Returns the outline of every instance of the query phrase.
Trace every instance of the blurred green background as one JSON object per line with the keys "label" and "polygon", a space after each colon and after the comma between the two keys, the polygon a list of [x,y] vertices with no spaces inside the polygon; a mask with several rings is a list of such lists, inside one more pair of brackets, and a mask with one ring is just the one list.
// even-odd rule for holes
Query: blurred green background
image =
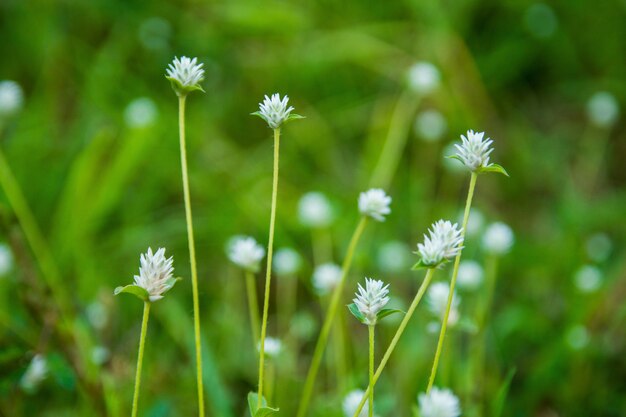
{"label": "blurred green background", "polygon": [[[345,300],[365,275],[389,281],[398,306],[407,307],[424,274],[410,271],[415,246],[434,219],[460,217],[469,175],[442,157],[467,129],[483,131],[494,140],[493,160],[505,166],[511,176],[481,175],[474,204],[485,220],[467,240],[464,257],[484,264],[489,258],[481,248],[481,233],[489,222],[509,223],[516,237],[511,252],[499,258],[496,289],[484,333],[459,325],[449,337],[439,384],[451,387],[460,398],[466,415],[494,415],[493,406],[507,391],[502,416],[626,416],[626,292],[624,244],[626,130],[619,109],[626,100],[626,2],[465,0],[461,2],[387,1],[273,1],[183,2],[102,0],[57,2],[4,0],[0,3],[0,80],[15,80],[23,89],[23,108],[0,116],[0,148],[12,172],[42,234],[37,258],[3,186],[0,197],[2,255],[0,285],[0,416],[123,416],[129,412],[142,304],[128,296],[113,297],[113,288],[130,282],[147,247],[166,247],[184,281],[154,306],[148,334],[140,407],[144,416],[187,416],[196,414],[190,282],[177,133],[177,102],[163,71],[175,55],[197,56],[206,68],[205,93],[189,96],[187,118],[189,163],[199,267],[208,413],[213,416],[230,417],[245,414],[245,394],[256,386],[256,360],[248,329],[243,276],[228,262],[224,245],[233,234],[250,234],[266,246],[271,186],[272,132],[252,113],[265,93],[288,94],[296,112],[307,117],[283,128],[276,247],[293,246],[305,259],[298,275],[298,315],[281,330],[276,310],[282,292],[278,278],[270,311],[270,335],[298,340],[273,361],[278,380],[273,396],[283,415],[293,415],[320,322],[320,301],[310,285],[314,262],[310,230],[300,224],[297,213],[300,196],[314,190],[326,193],[336,216],[330,228],[333,261],[340,263],[358,216],[356,197],[371,185],[384,185],[393,199],[391,216],[367,228],[349,278]],[[421,305],[377,387],[377,415],[410,416],[428,377],[437,335],[426,330],[433,316]],[[338,386],[331,355],[318,383],[311,416],[342,416],[341,400],[349,389],[366,387],[367,330],[344,312],[345,349],[350,373]],[[439,71],[439,83],[430,91],[417,89],[410,76],[413,64],[430,61]],[[470,321],[486,295],[480,289],[461,293],[460,313]],[[389,183],[373,177],[388,138],[401,144],[398,161],[380,165]],[[47,376],[29,387],[24,375],[36,353],[46,358]],[[472,373],[467,353],[478,343],[484,351],[486,372]],[[378,359],[395,329],[395,321],[380,328]],[[59,333],[59,310],[74,318],[64,333]],[[51,275],[59,298],[57,304],[45,277]],[[449,279],[449,267],[436,275],[437,282]]]}

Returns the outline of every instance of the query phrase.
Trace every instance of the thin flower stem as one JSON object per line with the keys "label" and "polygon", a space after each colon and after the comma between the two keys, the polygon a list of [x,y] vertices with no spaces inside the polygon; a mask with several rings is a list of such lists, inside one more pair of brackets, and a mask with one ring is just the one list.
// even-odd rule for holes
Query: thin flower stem
{"label": "thin flower stem", "polygon": [[131,416],[136,417],[138,410],[138,403],[141,380],[142,367],[144,352],[146,335],[151,303],[148,301],[144,302],[143,316],[140,337],[137,365],[136,371],[135,384],[132,407],[132,411]]}
{"label": "thin flower stem", "polygon": [[259,340],[260,323],[255,281],[254,274],[249,271],[245,272],[246,279],[246,283],[248,303],[250,319],[250,322],[252,333],[254,349],[256,350]]}
{"label": "thin flower stem", "polygon": [[197,387],[199,416],[204,417],[205,413],[204,408],[204,399],[202,365],[201,339],[200,326],[198,284],[193,226],[191,203],[189,185],[186,150],[185,135],[185,110],[186,96],[179,96],[179,125],[181,168],[184,197],[186,219],[192,283],[192,288],[194,319],[195,348],[196,354]]}
{"label": "thin flower stem", "polygon": [[373,377],[373,380],[368,387],[361,401],[355,411],[353,417],[358,417],[370,393],[377,382],[406,327],[429,285],[435,272],[435,268],[429,268],[426,273],[425,277],[416,294],[409,308],[397,330],[378,367]]}
{"label": "thin flower stem", "polygon": [[367,217],[363,216],[357,226],[351,238],[343,264],[341,278],[333,291],[331,300],[326,315],[320,334],[318,338],[311,363],[307,375],[297,414],[297,417],[304,417],[307,411],[315,381],[332,326],[338,307],[347,275],[352,263],[352,261],[357,244],[367,223]]}
{"label": "thin flower stem", "polygon": [[[429,393],[433,387],[442,350],[450,312],[460,263],[462,252],[460,250],[455,259],[448,297],[446,310],[443,319],[435,355],[427,389],[427,393]],[[478,174],[472,171],[471,175],[468,193],[464,213],[461,235],[464,238],[470,212],[474,192]]]}
{"label": "thin flower stem", "polygon": [[263,401],[263,395],[265,348],[265,340],[267,328],[268,313],[270,293],[271,274],[272,268],[273,246],[278,186],[279,164],[280,128],[274,129],[274,151],[273,180],[271,210],[269,236],[268,244],[265,288],[263,314],[260,343],[259,370],[259,379],[258,402],[257,409],[260,409]]}
{"label": "thin flower stem", "polygon": [[[375,325],[368,325],[369,341],[369,386],[374,387],[374,341]],[[374,401],[374,390],[373,388],[369,390],[369,417],[373,417]]]}

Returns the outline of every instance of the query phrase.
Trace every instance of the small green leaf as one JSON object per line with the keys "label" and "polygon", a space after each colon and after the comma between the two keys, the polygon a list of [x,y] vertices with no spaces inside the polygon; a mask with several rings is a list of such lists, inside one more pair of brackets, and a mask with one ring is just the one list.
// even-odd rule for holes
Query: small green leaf
{"label": "small green leaf", "polygon": [[412,266],[411,270],[418,270],[425,269],[433,267],[432,266],[424,264],[422,260],[420,259],[417,263]]}
{"label": "small green leaf", "polygon": [[499,417],[502,413],[505,401],[513,378],[516,372],[516,368],[511,368],[505,378],[503,383],[498,390],[491,404],[492,413],[490,414],[494,417]]}
{"label": "small green leaf", "polygon": [[407,314],[403,311],[398,309],[383,309],[379,311],[377,315],[377,320],[379,320],[383,318],[393,314],[398,313]]}
{"label": "small green leaf", "polygon": [[187,95],[190,91],[200,91],[205,92],[202,87],[198,84],[191,86],[185,86],[180,83],[176,78],[166,76],[165,78],[170,81],[173,89],[179,97],[183,97]]}
{"label": "small green leaf", "polygon": [[117,287],[114,291],[114,295],[117,295],[121,293],[128,293],[134,295],[143,301],[149,301],[149,293],[142,287],[133,284],[122,287]]}
{"label": "small green leaf", "polygon": [[165,285],[165,290],[161,293],[164,294],[171,290],[174,285],[179,281],[183,279],[180,277],[172,277],[168,279]]}
{"label": "small green leaf", "polygon": [[252,115],[257,116],[259,117],[263,119],[264,119],[264,118],[260,112],[258,111],[254,112],[249,114]]}
{"label": "small green leaf", "polygon": [[261,408],[257,410],[254,417],[265,417],[269,416],[278,412],[280,410],[277,408],[265,407],[261,407]]}
{"label": "small green leaf", "polygon": [[268,407],[265,398],[262,398],[261,407],[258,407],[258,394],[254,392],[250,392],[248,395],[248,404],[251,417],[266,417],[278,412],[280,410],[277,408]]}
{"label": "small green leaf", "polygon": [[355,303],[352,303],[347,306],[352,315],[358,319],[361,323],[364,323],[365,319],[365,317],[359,310]]}
{"label": "small green leaf", "polygon": [[287,121],[295,120],[299,119],[303,119],[306,117],[301,115],[300,115],[292,113],[293,114],[290,114],[286,120]]}
{"label": "small green leaf", "polygon": [[508,177],[509,177],[509,175],[505,169],[501,166],[497,164],[493,163],[485,167],[481,167],[478,172],[493,172],[502,174]]}
{"label": "small green leaf", "polygon": [[455,154],[456,155],[451,155],[445,156],[445,158],[450,159],[455,159],[464,164],[464,162],[459,156]]}

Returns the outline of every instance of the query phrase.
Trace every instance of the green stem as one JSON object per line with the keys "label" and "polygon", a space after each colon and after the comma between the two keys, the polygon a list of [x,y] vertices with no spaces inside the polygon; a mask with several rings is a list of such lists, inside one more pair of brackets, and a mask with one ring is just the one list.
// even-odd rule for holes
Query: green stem
{"label": "green stem", "polygon": [[270,293],[274,234],[276,211],[278,186],[279,164],[280,128],[274,129],[274,150],[273,181],[271,208],[270,225],[267,256],[267,262],[265,288],[263,314],[260,343],[259,370],[259,384],[258,397],[259,399],[257,409],[261,408],[263,396],[264,369],[265,351],[265,340],[267,328],[268,312]]}
{"label": "green stem", "polygon": [[198,408],[200,417],[204,417],[205,413],[204,408],[204,396],[202,374],[202,358],[199,307],[198,282],[197,273],[194,234],[193,227],[191,203],[188,174],[185,135],[185,108],[186,96],[179,96],[179,131],[182,181],[183,185],[185,209],[191,272],[194,319],[194,326],[197,380]]}
{"label": "green stem", "polygon": [[423,281],[418,290],[409,308],[397,330],[378,367],[373,377],[373,380],[368,387],[364,395],[355,412],[353,417],[358,417],[367,399],[369,394],[373,389],[379,378],[396,346],[415,310],[421,300],[431,281],[435,271],[435,268],[429,268]]}
{"label": "green stem", "polygon": [[297,413],[297,417],[304,417],[307,411],[314,384],[328,338],[338,307],[347,275],[352,263],[352,261],[357,244],[367,223],[367,217],[363,216],[357,226],[351,238],[343,264],[341,277],[339,282],[333,291],[332,296],[322,328],[316,344],[311,364],[308,371]]}
{"label": "green stem", "polygon": [[132,410],[131,416],[136,417],[138,410],[138,403],[141,380],[142,367],[147,329],[148,322],[151,303],[148,301],[144,301],[143,317],[140,338],[138,356],[136,372],[134,393],[133,397]]}
{"label": "green stem", "polygon": [[369,386],[373,387],[369,391],[369,411],[368,413],[369,417],[373,417],[374,401],[374,388],[373,390],[374,382],[374,341],[375,325],[368,325],[369,341]]}
{"label": "green stem", "polygon": [[259,340],[260,321],[259,317],[258,304],[257,298],[255,281],[253,273],[249,271],[245,272],[246,279],[246,283],[248,303],[250,319],[250,323],[251,327],[254,347],[255,351],[256,351]]}
{"label": "green stem", "polygon": [[344,326],[344,322],[341,315],[333,326],[332,342],[333,346],[337,381],[337,387],[340,392],[344,392],[346,384],[346,376],[347,370],[345,349]]}
{"label": "green stem", "polygon": [[[455,259],[448,297],[446,310],[443,319],[435,355],[427,389],[427,393],[429,393],[433,386],[437,371],[438,365],[442,350],[450,312],[460,263],[462,252],[460,250]],[[465,208],[461,233],[461,237],[464,238],[469,216],[472,201],[478,174],[472,171],[471,175],[468,193]]]}

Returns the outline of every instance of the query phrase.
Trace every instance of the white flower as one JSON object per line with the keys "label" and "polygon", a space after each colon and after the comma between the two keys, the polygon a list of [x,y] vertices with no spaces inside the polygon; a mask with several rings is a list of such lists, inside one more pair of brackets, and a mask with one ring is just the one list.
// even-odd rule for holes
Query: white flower
{"label": "white flower", "polygon": [[341,278],[342,272],[341,267],[332,263],[326,263],[316,267],[314,271],[312,279],[314,287],[318,293],[318,294],[323,295],[329,292],[337,285]]}
{"label": "white flower", "polygon": [[426,142],[435,142],[440,140],[446,132],[447,128],[447,124],[446,120],[442,114],[435,110],[427,110],[420,113],[416,118],[414,127],[417,134],[419,136]]}
{"label": "white flower", "polygon": [[316,228],[321,228],[329,226],[333,220],[333,209],[325,195],[320,192],[309,192],[302,196],[298,204],[298,214],[300,222],[307,227]]}
{"label": "white flower", "polygon": [[[469,237],[478,235],[482,230],[485,224],[485,218],[483,214],[479,209],[471,207],[467,225],[465,229],[465,235]],[[458,218],[458,222],[462,223],[464,213],[461,211]]]}
{"label": "white flower", "polygon": [[[447,306],[450,289],[449,285],[446,283],[438,282],[433,284],[429,287],[426,300],[429,311],[438,318],[443,319]],[[458,307],[461,298],[455,292],[452,299],[451,309],[448,318],[448,325],[455,325],[459,318]]]}
{"label": "white flower", "polygon": [[254,238],[245,236],[238,236],[231,239],[228,246],[228,256],[231,262],[245,270],[255,273],[258,272],[261,261],[265,255],[265,249],[257,243]]}
{"label": "white flower", "polygon": [[466,167],[473,171],[489,166],[489,156],[493,149],[490,145],[494,142],[489,138],[483,140],[484,136],[484,132],[475,133],[473,130],[467,130],[467,137],[461,134],[462,144],[455,144],[457,151],[456,155],[463,163]]}
{"label": "white flower", "polygon": [[108,361],[110,357],[110,352],[108,348],[104,346],[96,346],[92,349],[91,354],[91,359],[94,364],[98,365],[102,365]]}
{"label": "white flower", "polygon": [[597,267],[590,265],[584,265],[575,273],[574,280],[577,287],[580,291],[586,293],[590,293],[595,291],[601,286],[602,282],[602,273]]}
{"label": "white flower", "polygon": [[103,330],[109,322],[109,313],[106,307],[102,302],[98,301],[94,301],[87,306],[86,311],[86,315],[89,322],[95,329],[99,330]]}
{"label": "white flower", "polygon": [[383,244],[379,249],[377,255],[377,263],[380,269],[384,271],[396,273],[405,272],[411,261],[410,258],[410,251],[405,243],[398,241],[390,241]]}
{"label": "white flower", "polygon": [[392,200],[391,197],[387,196],[384,190],[380,189],[372,189],[361,193],[359,197],[358,204],[360,213],[381,222],[385,220],[384,216],[390,214],[391,211],[389,206]]}
{"label": "white flower", "polygon": [[458,271],[457,280],[457,284],[460,288],[468,290],[474,290],[480,286],[483,280],[484,275],[484,271],[482,267],[478,262],[471,260],[464,260],[460,262]]}
{"label": "white flower", "polygon": [[[348,393],[344,398],[342,406],[344,415],[346,417],[353,417],[357,409],[365,394],[364,390],[356,389]],[[358,416],[361,417],[367,417],[369,414],[369,400],[368,398]]]}
{"label": "white flower", "polygon": [[514,234],[510,227],[504,223],[500,222],[496,222],[488,226],[482,238],[482,245],[486,252],[498,255],[502,255],[508,253],[514,242]]}
{"label": "white flower", "polygon": [[429,394],[422,393],[418,396],[420,416],[423,417],[457,417],[461,415],[460,402],[458,398],[448,389],[440,389],[436,387],[433,387]]}
{"label": "white flower", "polygon": [[13,255],[11,250],[9,246],[4,243],[0,243],[0,277],[6,275],[13,267]]}
{"label": "white flower", "polygon": [[152,125],[156,119],[158,112],[154,101],[146,97],[142,97],[136,99],[129,103],[124,112],[124,118],[127,125],[132,128],[143,128]]}
{"label": "white flower", "polygon": [[438,69],[432,64],[428,62],[422,61],[416,63],[409,69],[408,78],[409,87],[414,91],[421,94],[428,94],[437,88],[440,82],[440,74]]}
{"label": "white flower", "polygon": [[289,114],[295,109],[288,105],[289,98],[285,95],[281,100],[279,93],[274,93],[271,98],[266,95],[265,94],[263,103],[259,103],[259,111],[252,114],[260,117],[265,120],[271,129],[278,129],[284,123],[294,117],[300,118],[301,116]]}
{"label": "white flower", "polygon": [[172,63],[170,63],[166,71],[166,78],[172,82],[172,87],[179,96],[184,96],[188,93],[194,90],[199,90],[203,91],[199,84],[200,82],[204,80],[204,74],[203,63],[197,64],[197,58],[190,58],[183,55],[180,59],[175,57]]}
{"label": "white flower", "polygon": [[358,291],[355,295],[357,296],[353,301],[356,305],[360,313],[365,317],[364,324],[369,325],[375,325],[377,321],[377,315],[379,312],[389,301],[388,292],[389,284],[385,285],[383,281],[365,278],[365,289],[358,283]]}
{"label": "white flower", "polygon": [[619,104],[615,97],[611,93],[605,92],[596,92],[589,100],[587,104],[587,111],[590,121],[595,125],[602,128],[608,128],[614,125],[618,119],[620,111]]}
{"label": "white flower", "polygon": [[[281,353],[282,349],[282,342],[278,339],[266,335],[264,347],[264,353],[269,357],[275,358]],[[260,340],[257,344],[257,349],[260,353]]]}
{"label": "white flower", "polygon": [[421,258],[421,262],[424,266],[431,267],[438,267],[444,262],[458,255],[463,247],[463,240],[462,231],[455,222],[453,225],[450,221],[439,220],[432,225],[429,231],[429,236],[424,235],[424,243],[418,244],[418,253]]}
{"label": "white flower", "polygon": [[23,390],[27,392],[34,392],[38,386],[47,376],[48,372],[48,368],[46,358],[40,354],[36,354],[32,359],[26,371],[22,377],[20,381],[20,385]]}
{"label": "white flower", "polygon": [[22,89],[17,82],[8,80],[0,81],[0,117],[5,116],[10,116],[16,113],[21,109],[23,102],[23,94]]}
{"label": "white flower", "polygon": [[302,260],[299,254],[294,249],[290,248],[281,248],[276,251],[273,260],[273,268],[276,274],[284,276],[287,275],[292,275],[296,274],[299,270],[302,264]]}
{"label": "white flower", "polygon": [[148,251],[140,256],[140,264],[139,275],[134,276],[135,285],[144,288],[148,293],[149,297],[149,301],[153,302],[163,298],[163,294],[170,290],[176,281],[172,278],[173,269],[173,257],[165,258],[165,248],[160,248],[153,254],[152,249],[148,247]]}

